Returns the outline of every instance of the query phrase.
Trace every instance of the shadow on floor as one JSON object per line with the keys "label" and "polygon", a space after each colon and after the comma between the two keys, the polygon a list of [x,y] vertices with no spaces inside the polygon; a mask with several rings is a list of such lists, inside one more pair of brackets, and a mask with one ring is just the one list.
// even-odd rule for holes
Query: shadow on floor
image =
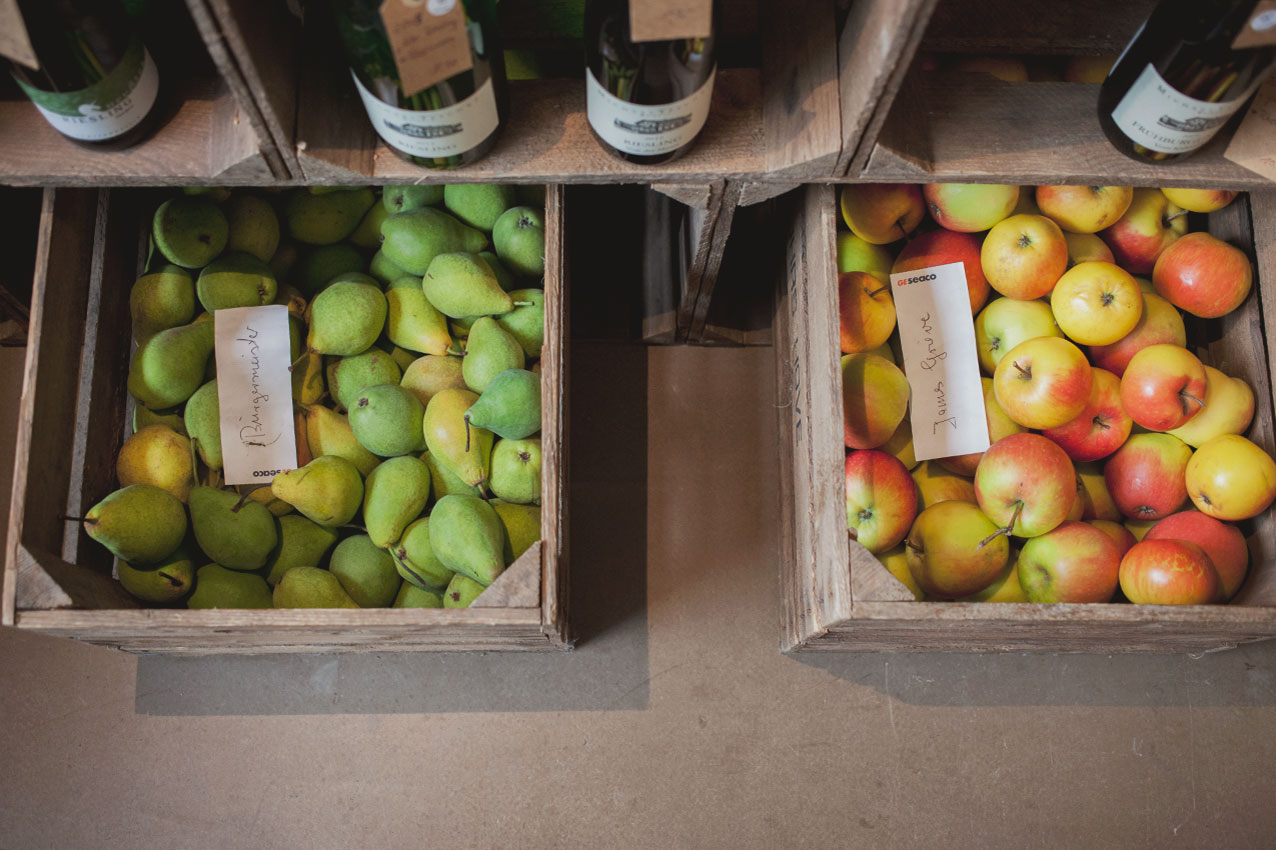
{"label": "shadow on floor", "polygon": [[144,656],[138,659],[135,711],[147,715],[234,715],[412,713],[510,711],[643,710],[648,701],[646,546],[647,454],[647,349],[641,346],[575,342],[571,358],[569,456],[570,612],[578,648],[568,653],[414,653],[192,657]]}

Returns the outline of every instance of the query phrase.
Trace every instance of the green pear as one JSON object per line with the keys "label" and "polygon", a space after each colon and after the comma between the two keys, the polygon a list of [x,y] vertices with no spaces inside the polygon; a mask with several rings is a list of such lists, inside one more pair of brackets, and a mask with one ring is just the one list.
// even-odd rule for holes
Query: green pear
{"label": "green pear", "polygon": [[193,488],[189,499],[191,520],[196,540],[203,551],[209,558],[227,568],[247,571],[260,569],[266,564],[278,541],[275,517],[261,503],[243,498],[237,492],[204,486]]}
{"label": "green pear", "polygon": [[195,577],[195,570],[189,554],[181,547],[158,565],[149,567],[135,567],[121,560],[117,566],[117,575],[122,586],[132,595],[144,601],[161,604],[174,602],[186,596],[192,588]]}
{"label": "green pear", "polygon": [[189,399],[185,408],[185,416],[191,437],[202,461],[209,469],[218,470],[223,469],[223,461],[220,426],[219,400],[217,382],[213,380],[202,385]]}
{"label": "green pear", "polygon": [[320,566],[328,552],[337,542],[338,534],[334,529],[322,526],[300,515],[289,514],[276,519],[278,539],[278,544],[267,563],[267,583],[274,587],[289,569],[299,566]]}
{"label": "green pear", "polygon": [[276,518],[291,514],[294,509],[291,505],[275,496],[270,486],[263,486],[259,484],[241,484],[234,487],[235,491],[242,497],[246,495],[248,499],[263,505]]}
{"label": "green pear", "polygon": [[476,402],[467,410],[465,417],[471,426],[484,428],[505,439],[521,440],[538,432],[541,426],[541,392],[540,377],[528,371],[520,369],[508,369],[492,378]]}
{"label": "green pear", "polygon": [[468,608],[475,599],[487,588],[483,585],[476,582],[464,575],[458,573],[453,577],[443,595],[443,608]]}
{"label": "green pear", "polygon": [[333,280],[343,275],[364,272],[366,265],[363,255],[354,247],[344,242],[330,245],[323,245],[309,249],[300,260],[296,279],[299,290],[308,298],[312,298],[326,287]]}
{"label": "green pear", "polygon": [[327,368],[327,382],[330,393],[340,406],[347,410],[351,408],[365,389],[384,384],[398,384],[402,376],[400,368],[389,354],[374,347],[360,354],[331,360]]}
{"label": "green pear", "polygon": [[387,329],[390,340],[396,345],[424,354],[445,355],[452,346],[447,320],[425,297],[419,278],[405,276],[391,283],[385,294],[388,306]]}
{"label": "green pear", "polygon": [[310,566],[297,566],[283,574],[273,593],[273,608],[356,608],[361,607],[349,595],[338,578],[329,571]]}
{"label": "green pear", "polygon": [[528,359],[539,358],[543,349],[544,335],[544,291],[535,288],[510,291],[510,297],[519,304],[509,313],[496,317],[497,323],[520,343]]}
{"label": "green pear", "polygon": [[539,438],[518,440],[498,440],[492,452],[490,486],[493,493],[503,500],[519,504],[539,504],[541,496],[541,442]]}
{"label": "green pear", "polygon": [[381,238],[381,226],[385,219],[390,215],[390,211],[382,204],[374,203],[365,214],[356,230],[349,237],[349,242],[361,248],[368,249],[379,249]]}
{"label": "green pear", "polygon": [[404,371],[399,385],[410,391],[424,404],[428,404],[432,396],[445,389],[467,389],[462,372],[462,358],[453,356],[425,355],[414,360]]}
{"label": "green pear", "polygon": [[379,336],[385,323],[387,307],[384,295],[373,279],[361,274],[341,275],[312,300],[307,311],[307,318],[310,328],[307,344],[308,349],[331,355],[358,355],[370,348]]}
{"label": "green pear", "polygon": [[355,535],[340,542],[333,552],[329,568],[330,572],[337,577],[347,594],[362,608],[389,607],[393,602],[399,590],[402,580],[389,553],[374,544],[368,535]]}
{"label": "green pear", "polygon": [[196,284],[198,298],[204,309],[210,312],[223,309],[271,304],[275,299],[278,285],[268,265],[257,257],[247,253],[235,253],[227,252],[220,256],[201,271]]}
{"label": "green pear", "polygon": [[217,257],[226,247],[229,231],[227,219],[216,203],[204,197],[178,196],[165,201],[156,211],[152,223],[152,234],[155,246],[169,262],[190,269],[203,267]]}
{"label": "green pear", "polygon": [[487,237],[483,232],[466,226],[448,214],[429,207],[419,207],[409,211],[396,213],[390,216],[382,223],[381,232],[383,238],[381,249],[387,258],[412,275],[423,276],[436,256],[450,252],[482,250],[487,244]]}
{"label": "green pear", "polygon": [[431,547],[438,560],[453,571],[467,576],[485,586],[490,585],[505,567],[503,555],[504,529],[496,512],[487,502],[474,496],[448,495],[437,501],[430,514],[429,531]]}
{"label": "green pear", "polygon": [[121,486],[136,484],[151,484],[169,492],[184,504],[194,481],[194,465],[190,440],[163,424],[148,425],[127,438],[118,453],[116,463],[117,478]]}
{"label": "green pear", "polygon": [[157,424],[165,425],[171,428],[176,432],[184,436],[189,436],[182,413],[173,412],[153,411],[141,405],[134,405],[133,426],[134,433],[148,425]]}
{"label": "green pear", "polygon": [[417,587],[405,581],[401,586],[393,605],[394,608],[443,608],[443,601],[440,594]]}
{"label": "green pear", "polygon": [[174,552],[183,541],[187,528],[186,509],[180,501],[166,490],[147,484],[135,484],[114,491],[87,511],[83,519],[87,534],[121,560],[137,566],[148,566],[160,563]]}
{"label": "green pear", "polygon": [[406,369],[419,358],[418,353],[403,348],[399,346],[395,345],[390,352],[391,357],[400,368],[401,371]]}
{"label": "green pear", "polygon": [[228,238],[226,250],[251,254],[265,263],[269,263],[277,250],[280,239],[280,228],[278,218],[271,204],[266,200],[258,196],[241,192],[232,197],[226,207],[228,223]]}
{"label": "green pear", "polygon": [[185,195],[206,197],[211,200],[217,203],[223,203],[231,197],[232,190],[228,187],[220,186],[183,186],[182,191]]}
{"label": "green pear", "polygon": [[517,286],[518,278],[502,263],[497,255],[491,251],[482,251],[477,255],[485,261],[496,277],[501,288],[507,292],[514,290]]}
{"label": "green pear", "polygon": [[129,392],[144,405],[153,409],[169,408],[185,402],[204,381],[204,373],[214,347],[214,327],[212,321],[196,321],[191,324],[162,331],[148,339],[135,353],[130,364],[127,384]]}
{"label": "green pear", "polygon": [[501,287],[494,272],[478,254],[462,252],[441,253],[434,257],[424,273],[422,284],[424,294],[434,307],[451,318],[460,318],[508,313],[514,309],[513,299]]}
{"label": "green pear", "polygon": [[541,511],[539,506],[510,503],[500,499],[493,499],[489,502],[500,518],[506,533],[506,546],[505,555],[508,565],[523,554],[536,542],[541,539]]}
{"label": "green pear", "polygon": [[365,529],[375,545],[387,549],[400,539],[406,527],[422,513],[429,502],[431,478],[429,468],[420,460],[411,456],[399,456],[384,461],[367,476],[364,489],[363,514]]}
{"label": "green pear", "polygon": [[434,205],[442,201],[444,197],[444,187],[436,184],[420,184],[418,185],[405,185],[387,186],[383,188],[382,201],[383,205],[388,212],[393,213],[405,212],[422,207]]}
{"label": "green pear", "polygon": [[281,241],[274,254],[268,262],[277,280],[283,281],[289,279],[299,259],[300,250],[296,242],[286,239]]}
{"label": "green pear", "polygon": [[493,228],[493,243],[498,255],[511,270],[520,275],[538,277],[544,274],[545,258],[545,240],[543,214],[541,210],[525,206],[517,206],[509,209],[500,216]]}
{"label": "green pear", "polygon": [[294,506],[301,514],[320,525],[332,528],[347,525],[358,512],[363,498],[363,480],[354,464],[345,458],[333,455],[318,456],[299,469],[280,473],[274,477],[271,487],[275,496]]}
{"label": "green pear", "polygon": [[187,599],[188,609],[261,609],[274,607],[270,586],[261,576],[254,573],[230,570],[214,563],[202,567],[197,571],[195,592]]}
{"label": "green pear", "polygon": [[522,370],[526,362],[526,356],[522,347],[516,339],[505,330],[491,317],[485,316],[478,319],[471,328],[462,365],[464,379],[470,390],[479,393],[484,392],[490,382],[499,374],[507,370]]}
{"label": "green pear", "polygon": [[431,491],[435,501],[445,495],[456,493],[457,494],[483,496],[484,494],[482,486],[468,484],[464,481],[447,466],[436,461],[428,451],[421,454],[420,458],[429,468],[431,475]]}
{"label": "green pear", "polygon": [[324,245],[340,242],[352,234],[358,227],[365,213],[375,201],[375,196],[369,188],[353,188],[317,194],[298,189],[289,196],[284,213],[290,235],[299,242],[314,245]]}
{"label": "green pear", "polygon": [[423,424],[426,446],[435,462],[445,466],[468,486],[478,486],[487,481],[490,469],[490,459],[493,437],[490,431],[469,425],[463,416],[479,396],[467,390],[448,389],[435,394],[426,407]]}
{"label": "green pear", "polygon": [[186,269],[173,264],[166,264],[158,271],[144,275],[136,280],[130,291],[130,311],[132,319],[134,340],[141,344],[160,331],[188,324],[194,316],[195,291],[192,277]]}
{"label": "green pear", "polygon": [[516,204],[515,186],[509,185],[475,183],[477,184],[449,184],[444,186],[444,206],[458,219],[471,227],[490,232],[503,212]]}
{"label": "green pear", "polygon": [[299,404],[304,406],[318,403],[328,391],[325,384],[323,355],[314,351],[304,351],[295,361],[291,368],[292,397]]}
{"label": "green pear", "polygon": [[341,457],[353,464],[361,475],[367,476],[381,462],[381,458],[371,453],[358,442],[346,416],[319,405],[312,405],[306,408],[306,438],[312,457],[316,458],[328,455]]}
{"label": "green pear", "polygon": [[423,431],[424,407],[415,396],[395,383],[365,388],[350,408],[349,413],[350,424],[359,443],[376,455],[391,457],[422,451],[426,448]]}
{"label": "green pear", "polygon": [[422,517],[408,525],[399,541],[389,549],[400,575],[407,583],[430,590],[443,590],[451,579],[453,572],[441,563],[435,556],[429,540],[429,517]]}
{"label": "green pear", "polygon": [[455,337],[462,338],[468,338],[473,325],[482,316],[473,316],[454,319],[449,319],[449,327]]}
{"label": "green pear", "polygon": [[392,281],[408,275],[406,271],[392,261],[385,255],[384,251],[378,250],[373,256],[368,266],[368,274],[373,277],[384,286],[388,286]]}

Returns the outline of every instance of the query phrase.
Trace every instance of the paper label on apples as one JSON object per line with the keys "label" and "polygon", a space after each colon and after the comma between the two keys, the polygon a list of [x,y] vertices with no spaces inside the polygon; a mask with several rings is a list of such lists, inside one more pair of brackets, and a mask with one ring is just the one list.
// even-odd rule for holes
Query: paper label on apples
{"label": "paper label on apples", "polygon": [[910,415],[916,459],[921,460],[986,451],[990,443],[964,264],[959,262],[890,275],[905,370],[910,386]]}
{"label": "paper label on apples", "polygon": [[297,468],[291,378],[288,309],[283,304],[218,310],[214,314],[218,396],[225,483],[230,484],[269,484],[277,473]]}

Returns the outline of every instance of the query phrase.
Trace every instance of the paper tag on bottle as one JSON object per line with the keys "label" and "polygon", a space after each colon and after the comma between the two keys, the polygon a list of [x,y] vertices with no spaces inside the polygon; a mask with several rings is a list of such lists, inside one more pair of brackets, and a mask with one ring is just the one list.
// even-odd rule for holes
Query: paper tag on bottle
{"label": "paper tag on bottle", "polygon": [[638,0],[629,4],[630,39],[635,42],[659,41],[703,37],[708,38],[712,33],[712,0]]}
{"label": "paper tag on bottle", "polygon": [[35,70],[39,69],[38,59],[28,34],[17,0],[0,0],[0,54],[12,60]]}
{"label": "paper tag on bottle", "polygon": [[1249,49],[1276,45],[1276,0],[1259,0],[1245,25],[1238,34],[1232,45],[1233,49]]}
{"label": "paper tag on bottle", "polygon": [[288,309],[283,304],[218,310],[214,312],[218,399],[225,483],[230,484],[268,484],[277,473],[298,468],[292,396]]}
{"label": "paper tag on bottle", "polygon": [[1276,83],[1271,83],[1259,91],[1249,110],[1234,134],[1224,154],[1225,158],[1270,180],[1276,181]]}
{"label": "paper tag on bottle", "polygon": [[404,97],[408,97],[473,67],[465,13],[461,0],[385,0],[380,7],[380,13],[394,56]]}
{"label": "paper tag on bottle", "polygon": [[910,385],[910,415],[916,459],[921,460],[967,454],[988,449],[990,441],[964,265],[958,262],[890,275],[905,371]]}

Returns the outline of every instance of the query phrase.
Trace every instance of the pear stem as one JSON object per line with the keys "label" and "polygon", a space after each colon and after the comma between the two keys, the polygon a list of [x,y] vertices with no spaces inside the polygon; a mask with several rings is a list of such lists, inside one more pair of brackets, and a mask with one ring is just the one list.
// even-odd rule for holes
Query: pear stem
{"label": "pear stem", "polygon": [[61,519],[68,521],[81,522],[87,524],[95,524],[97,521],[89,518],[67,515],[63,515]]}
{"label": "pear stem", "polygon": [[466,353],[465,351],[451,347],[447,347],[446,352],[448,355],[459,356],[464,357]]}
{"label": "pear stem", "polygon": [[466,439],[465,452],[469,453],[471,444],[470,435],[470,420],[469,420],[468,411],[463,417],[465,423],[466,435]]}
{"label": "pear stem", "polygon": [[256,488],[254,490],[250,490],[242,495],[236,504],[231,509],[231,513],[237,513],[249,498],[251,494]]}
{"label": "pear stem", "polygon": [[192,465],[192,476],[193,486],[199,486],[199,481],[197,472],[198,468],[198,459],[196,447],[199,438],[192,438],[189,442]]}

